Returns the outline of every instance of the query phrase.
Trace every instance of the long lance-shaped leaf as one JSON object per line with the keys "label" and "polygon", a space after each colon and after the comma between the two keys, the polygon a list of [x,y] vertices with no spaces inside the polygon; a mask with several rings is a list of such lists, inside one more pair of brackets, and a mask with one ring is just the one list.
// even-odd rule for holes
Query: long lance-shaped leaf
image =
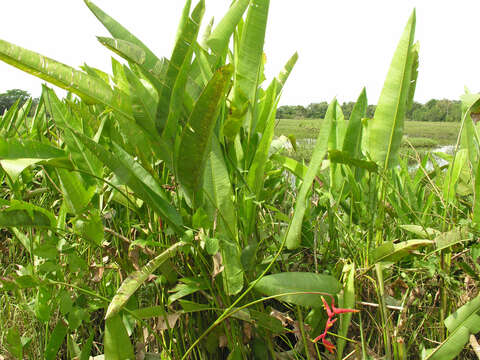
{"label": "long lance-shaped leaf", "polygon": [[366,111],[368,104],[367,99],[366,92],[365,88],[363,88],[354,106],[349,119],[343,144],[342,150],[347,153],[353,158],[360,158],[361,152],[362,126],[361,120],[366,116]]}
{"label": "long lance-shaped leaf", "polygon": [[180,241],[173,245],[156,257],[148,262],[141,270],[133,272],[123,282],[117,291],[109,305],[104,319],[110,319],[118,313],[128,301],[135,292],[148,278],[151,274],[169,258],[176,254],[177,250],[186,244]]}
{"label": "long lance-shaped leaf", "polygon": [[470,335],[480,332],[480,315],[478,315],[480,308],[480,295],[461,307],[454,313],[447,317],[444,322],[449,332],[448,336],[437,348],[425,350],[422,353],[422,360],[448,360],[456,358],[460,353],[469,339]]}
{"label": "long lance-shaped leaf", "polygon": [[31,140],[24,140],[24,141],[13,138],[9,139],[0,139],[0,164],[4,171],[10,176],[12,180],[16,180],[18,176],[26,167],[39,162],[52,159],[66,157],[66,153],[62,150],[46,144]]}
{"label": "long lance-shaped leaf", "polygon": [[[252,130],[263,134],[268,119],[271,111],[271,108],[276,99],[279,99],[282,90],[284,85],[293,69],[298,59],[298,53],[294,53],[290,59],[287,62],[282,70],[277,77],[278,78],[273,79],[266,91],[264,100],[262,101],[260,115],[256,124],[252,123]],[[271,92],[275,92],[275,96],[271,96]]]}
{"label": "long lance-shaped leaf", "polygon": [[239,21],[241,20],[244,13],[250,2],[250,0],[236,0],[225,15],[212,32],[207,40],[207,44],[213,51],[217,56],[221,56],[227,48],[230,38],[234,31]]}
{"label": "long lance-shaped leaf", "polygon": [[299,247],[301,242],[301,234],[302,224],[307,205],[307,196],[315,177],[319,170],[322,162],[327,152],[329,139],[331,131],[337,101],[333,100],[329,106],[324,120],[321,125],[314,149],[310,163],[297,197],[295,207],[294,214],[286,235],[286,245],[288,249],[294,249]]}
{"label": "long lance-shaped leaf", "polygon": [[156,124],[158,129],[163,131],[165,138],[171,140],[175,138],[179,114],[181,113],[181,108],[189,71],[195,43],[203,16],[205,8],[204,0],[200,0],[192,12],[191,17],[187,13],[180,26],[177,40],[166,72],[165,85],[159,95]]}
{"label": "long lance-shaped leaf", "polygon": [[413,94],[413,89],[411,86],[413,62],[415,57],[415,52],[412,51],[415,29],[415,10],[409,20],[396,50],[382,91],[380,96],[373,120],[368,125],[368,149],[371,159],[380,163],[385,168],[393,167],[397,159],[403,133],[403,127],[407,101]]}
{"label": "long lance-shaped leaf", "polygon": [[179,181],[182,185],[191,199],[201,195],[201,191],[205,166],[206,161],[210,150],[211,139],[219,110],[219,106],[224,99],[229,81],[233,72],[233,68],[230,64],[217,70],[198,99],[180,138],[179,151],[177,161],[177,173]]}
{"label": "long lance-shaped leaf", "polygon": [[77,138],[71,133],[70,127],[78,131],[82,131],[82,124],[78,121],[76,117],[72,115],[70,109],[65,104],[60,101],[53,90],[45,86],[44,85],[42,93],[46,108],[53,118],[57,127],[64,131],[63,138],[74,161],[79,168],[91,174],[98,176],[102,176],[103,167],[102,163],[95,157],[91,153],[83,144],[79,142]]}
{"label": "long lance-shaped leaf", "polygon": [[103,45],[121,57],[125,59],[130,62],[133,62],[141,66],[145,63],[146,57],[145,51],[140,47],[132,43],[125,40],[105,37],[97,37],[97,40]]}
{"label": "long lance-shaped leaf", "polygon": [[66,65],[32,51],[20,47],[0,39],[0,60],[1,60],[19,69],[51,83],[57,86],[73,93],[79,96],[86,101],[92,103],[100,103],[108,106],[121,113],[128,118],[132,117],[130,109],[126,106],[124,102],[116,100],[112,89],[103,81],[96,77],[91,76]]}
{"label": "long lance-shaped leaf", "polygon": [[411,47],[411,56],[413,57],[412,62],[412,67],[410,79],[410,83],[408,91],[406,107],[406,111],[410,110],[413,104],[414,95],[417,83],[418,73],[419,59],[419,55],[420,45],[418,41]]}
{"label": "long lance-shaped leaf", "polygon": [[[344,285],[344,290],[342,295],[339,295],[339,304],[340,308],[351,309],[355,308],[355,264],[346,264],[343,269]],[[343,359],[343,351],[346,344],[346,340],[348,333],[348,329],[350,325],[351,320],[353,313],[345,313],[340,319],[340,324],[338,333],[339,337],[337,341],[337,360]]]}
{"label": "long lance-shaped leaf", "polygon": [[160,186],[152,176],[126,152],[119,146],[114,144],[115,154],[111,153],[95,142],[82,134],[75,132],[75,134],[83,144],[123,182],[133,190],[136,195],[148,204],[179,233],[183,233],[182,226],[182,220],[180,215],[172,205],[168,201]]}
{"label": "long lance-shaped leaf", "polygon": [[91,1],[89,0],[84,0],[88,7],[97,18],[101,22],[114,38],[126,41],[135,45],[142,49],[144,51],[145,57],[144,61],[138,64],[148,72],[156,75],[160,74],[162,64],[163,64],[161,60],[157,58],[155,54],[142,42],[119,23],[108,15]]}
{"label": "long lance-shaped leaf", "polygon": [[269,6],[270,0],[252,0],[242,32],[241,36],[236,64],[234,82],[232,106],[232,114],[228,118],[224,125],[224,133],[228,138],[233,139],[239,131],[245,120],[249,112],[245,112],[246,106],[253,106],[258,84],[259,74],[262,62],[263,50]]}
{"label": "long lance-shaped leaf", "polygon": [[480,161],[477,166],[477,167],[475,175],[475,195],[473,213],[473,224],[478,228],[480,225]]}

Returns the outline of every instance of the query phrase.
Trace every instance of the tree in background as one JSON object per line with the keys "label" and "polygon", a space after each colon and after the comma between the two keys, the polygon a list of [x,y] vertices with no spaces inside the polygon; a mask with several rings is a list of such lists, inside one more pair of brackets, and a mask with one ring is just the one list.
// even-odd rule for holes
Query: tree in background
{"label": "tree in background", "polygon": [[29,93],[26,91],[18,89],[10,89],[12,90],[8,90],[4,93],[0,94],[0,115],[4,113],[6,111],[12,106],[20,99],[20,106],[24,103],[31,97]]}
{"label": "tree in background", "polygon": [[[434,98],[423,104],[414,101],[411,108],[406,113],[406,120],[436,122],[455,122],[461,120],[461,102],[444,99],[438,100]],[[328,103],[324,101],[319,103],[312,103],[305,107],[299,105],[291,106],[287,105],[279,107],[277,111],[277,118],[282,119],[324,119],[328,107]],[[345,119],[349,119],[351,113],[353,108],[354,102],[344,102],[341,106]],[[367,118],[372,118],[374,114],[376,105],[368,105],[366,114]]]}

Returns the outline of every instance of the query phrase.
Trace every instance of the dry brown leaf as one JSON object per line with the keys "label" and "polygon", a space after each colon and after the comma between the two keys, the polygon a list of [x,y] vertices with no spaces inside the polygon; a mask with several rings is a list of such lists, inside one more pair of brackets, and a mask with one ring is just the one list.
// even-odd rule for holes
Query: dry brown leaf
{"label": "dry brown leaf", "polygon": [[212,274],[212,279],[215,279],[216,276],[222,272],[223,272],[224,268],[221,254],[222,253],[218,252],[216,254],[212,256],[213,260],[213,264],[214,266],[211,276]]}
{"label": "dry brown leaf", "polygon": [[222,334],[219,338],[219,348],[222,348],[227,347],[228,342],[227,338],[225,334]]}
{"label": "dry brown leaf", "polygon": [[294,323],[294,320],[285,313],[283,313],[275,309],[272,309],[269,315],[281,321],[283,327],[285,327],[290,324],[291,325],[295,324]]}
{"label": "dry brown leaf", "polygon": [[168,324],[168,328],[164,317],[163,316],[158,318],[158,321],[157,330],[161,331],[161,332],[166,330],[169,328],[173,328],[181,314],[182,313],[174,313],[167,315]]}
{"label": "dry brown leaf", "polygon": [[95,273],[93,278],[92,281],[97,283],[101,281],[103,277],[104,271],[105,268],[102,266],[97,266],[95,269]]}
{"label": "dry brown leaf", "polygon": [[251,340],[253,336],[252,332],[252,326],[251,324],[247,322],[243,322],[243,328],[244,340],[244,344],[248,344]]}

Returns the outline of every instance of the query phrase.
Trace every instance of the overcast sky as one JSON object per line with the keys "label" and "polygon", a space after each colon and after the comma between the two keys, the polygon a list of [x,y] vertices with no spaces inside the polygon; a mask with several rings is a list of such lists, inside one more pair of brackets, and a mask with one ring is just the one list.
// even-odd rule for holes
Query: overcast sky
{"label": "overcast sky", "polygon": [[[417,9],[416,39],[420,40],[420,67],[415,99],[421,103],[433,98],[459,99],[465,85],[475,92],[480,91],[480,47],[477,40],[480,33],[480,0],[462,0],[456,1],[434,0],[330,0],[271,0],[265,48],[267,59],[267,74],[270,78],[280,71],[284,64],[296,50],[299,54],[299,60],[285,87],[281,104],[308,104],[313,102],[330,101],[335,95],[340,102],[354,100],[365,85],[370,103],[376,103],[396,45],[413,8]],[[111,52],[97,42],[95,36],[108,36],[106,31],[81,0],[3,0],[1,9],[0,38],[76,67],[85,63],[109,72]],[[159,56],[170,56],[178,22],[184,0],[96,0],[96,4],[135,34]],[[26,90],[38,97],[42,81],[0,62],[0,93],[15,87]],[[218,22],[231,2],[227,0],[206,0],[205,24],[213,15]]]}

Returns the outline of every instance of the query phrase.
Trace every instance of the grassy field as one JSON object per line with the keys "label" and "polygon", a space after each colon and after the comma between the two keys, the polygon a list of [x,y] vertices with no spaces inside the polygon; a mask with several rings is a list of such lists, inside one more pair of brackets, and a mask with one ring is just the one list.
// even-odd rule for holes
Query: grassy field
{"label": "grassy field", "polygon": [[[404,130],[403,152],[410,154],[411,150],[410,144],[420,153],[439,146],[453,144],[456,142],[458,133],[460,127],[460,123],[407,121],[406,120]],[[311,155],[311,149],[313,144],[305,144],[301,139],[307,139],[316,138],[322,119],[279,119],[276,124],[275,133],[276,136],[285,135],[285,136],[294,135],[298,141],[299,139],[297,152],[293,156],[298,159],[309,159]]]}

